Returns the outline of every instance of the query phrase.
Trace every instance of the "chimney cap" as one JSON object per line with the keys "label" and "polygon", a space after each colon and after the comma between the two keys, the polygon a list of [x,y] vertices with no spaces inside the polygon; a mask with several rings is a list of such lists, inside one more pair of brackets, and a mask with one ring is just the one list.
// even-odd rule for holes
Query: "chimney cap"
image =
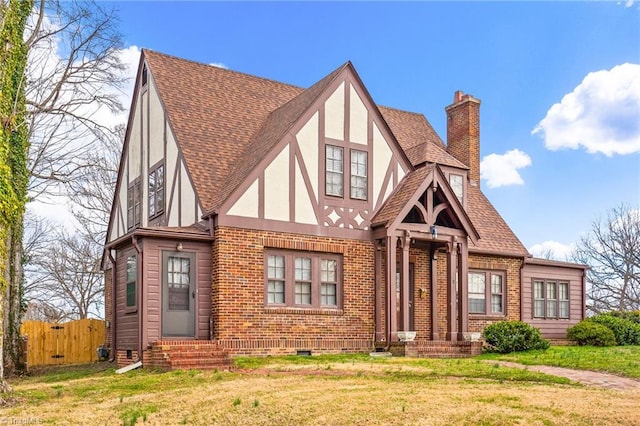
{"label": "chimney cap", "polygon": [[469,94],[465,94],[462,90],[458,90],[456,91],[455,91],[452,104],[445,108],[445,110],[452,108],[462,102],[474,102],[478,104],[480,104],[480,100],[476,98]]}

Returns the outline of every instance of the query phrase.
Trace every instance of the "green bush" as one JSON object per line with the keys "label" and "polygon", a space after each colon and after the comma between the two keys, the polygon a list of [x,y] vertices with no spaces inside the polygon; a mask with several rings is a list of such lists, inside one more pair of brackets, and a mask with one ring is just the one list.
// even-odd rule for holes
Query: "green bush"
{"label": "green bush", "polygon": [[633,311],[614,311],[608,313],[611,315],[628,320],[636,324],[640,324],[640,310],[637,310]]}
{"label": "green bush", "polygon": [[604,314],[599,314],[588,319],[590,320],[607,327],[613,332],[618,345],[640,345],[640,325],[636,324],[629,320],[606,313]]}
{"label": "green bush", "polygon": [[549,346],[549,340],[543,339],[538,329],[530,325],[520,321],[500,321],[487,326],[482,333],[484,339],[487,345],[486,350],[490,352],[506,353],[536,349],[547,349]]}
{"label": "green bush", "polygon": [[603,325],[588,319],[580,322],[567,330],[567,338],[577,342],[577,344],[582,346],[586,345],[597,346],[616,346],[616,340],[612,330]]}

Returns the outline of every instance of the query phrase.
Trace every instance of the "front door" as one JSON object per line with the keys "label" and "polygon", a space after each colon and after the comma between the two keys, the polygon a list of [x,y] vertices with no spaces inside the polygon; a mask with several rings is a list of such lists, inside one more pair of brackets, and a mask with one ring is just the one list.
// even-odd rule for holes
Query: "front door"
{"label": "front door", "polygon": [[171,252],[164,251],[163,256],[162,301],[162,335],[166,337],[195,337],[195,302],[196,298],[195,265],[195,253]]}

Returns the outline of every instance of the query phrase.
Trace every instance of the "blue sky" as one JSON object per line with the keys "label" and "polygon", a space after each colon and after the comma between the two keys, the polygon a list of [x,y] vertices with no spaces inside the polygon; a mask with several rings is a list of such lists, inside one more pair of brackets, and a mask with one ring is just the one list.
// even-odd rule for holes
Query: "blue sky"
{"label": "blue sky", "polygon": [[126,46],[151,49],[206,63],[216,63],[235,70],[307,87],[346,61],[351,60],[377,104],[423,113],[441,136],[446,140],[446,118],[443,108],[452,102],[454,91],[461,90],[481,99],[481,153],[483,174],[482,189],[528,249],[545,242],[559,242],[557,256],[564,258],[561,248],[577,241],[590,227],[592,221],[621,203],[640,208],[640,3],[626,2],[397,2],[320,2],[316,3],[252,2],[115,2]]}

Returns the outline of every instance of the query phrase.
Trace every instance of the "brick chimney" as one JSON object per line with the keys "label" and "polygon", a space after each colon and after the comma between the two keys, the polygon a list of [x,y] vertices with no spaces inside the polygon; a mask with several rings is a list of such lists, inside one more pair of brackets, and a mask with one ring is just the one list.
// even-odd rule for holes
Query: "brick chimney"
{"label": "brick chimney", "polygon": [[480,179],[479,114],[480,101],[472,96],[467,94],[466,95],[461,91],[455,91],[453,103],[445,108],[447,115],[447,151],[457,159],[469,167],[469,180],[471,185],[478,186]]}

